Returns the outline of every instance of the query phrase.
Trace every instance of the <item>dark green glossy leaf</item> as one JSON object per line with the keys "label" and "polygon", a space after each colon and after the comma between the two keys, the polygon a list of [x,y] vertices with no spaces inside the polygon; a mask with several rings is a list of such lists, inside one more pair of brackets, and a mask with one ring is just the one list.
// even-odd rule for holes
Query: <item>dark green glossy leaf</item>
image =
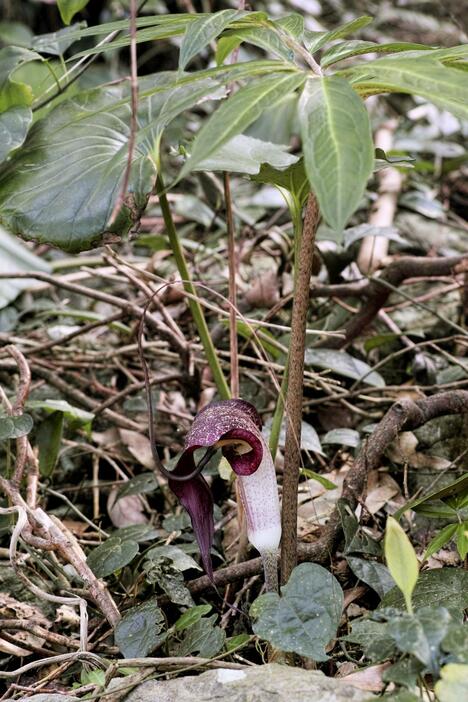
{"label": "dark green glossy leaf", "polygon": [[409,688],[414,688],[420,675],[424,669],[424,664],[412,656],[407,658],[403,658],[398,661],[385,670],[382,677],[385,682],[393,682],[398,685],[402,685]]}
{"label": "dark green glossy leaf", "polygon": [[317,197],[323,217],[331,228],[338,232],[342,230],[360,202],[373,169],[374,159],[374,151],[368,113],[362,101],[351,87],[348,82],[336,76],[308,79],[299,103],[299,119],[301,127],[305,167],[311,186]]}
{"label": "dark green glossy leaf", "polygon": [[209,79],[177,87],[177,78],[174,73],[168,72],[145,78],[141,81],[142,92],[149,86],[163,88],[146,99],[140,99],[139,128],[136,139],[127,198],[114,225],[109,227],[108,222],[121,188],[128,157],[130,106],[124,98],[128,97],[128,89],[122,86],[96,89],[79,95],[59,105],[47,117],[34,125],[24,145],[0,171],[0,217],[12,231],[26,238],[49,243],[73,253],[99,244],[105,237],[126,234],[143,211],[155,181],[157,152],[162,131],[175,116],[215,89],[216,84]]}
{"label": "dark green glossy leaf", "polygon": [[438,672],[438,660],[439,646],[446,634],[451,620],[449,612],[444,607],[426,607],[419,610],[415,616],[405,615],[388,622],[387,632],[394,640],[396,645],[401,652],[413,655],[433,674]]}
{"label": "dark green glossy leaf", "polygon": [[286,652],[290,651],[319,661],[328,660],[324,648],[335,635],[340,620],[343,603],[343,594],[339,584],[332,574],[317,564],[303,563],[294,569],[287,584],[281,588],[281,597],[276,593],[271,592],[261,596],[251,605],[250,614],[256,620],[253,626],[253,631],[276,647]]}
{"label": "dark green glossy leaf", "polygon": [[128,610],[117,625],[114,633],[115,643],[126,658],[139,658],[147,656],[164,641],[167,635],[164,631],[165,621],[163,612],[157,605],[157,599],[153,598],[143,604]]}
{"label": "dark green glossy leaf", "polygon": [[384,660],[393,656],[395,652],[395,643],[389,635],[387,629],[389,625],[385,622],[378,622],[368,619],[363,618],[352,621],[352,629],[350,633],[342,638],[346,641],[360,645],[366,658],[374,662],[378,662]]}
{"label": "dark green glossy leaf", "polygon": [[394,514],[395,518],[399,519],[407,510],[411,509],[415,510],[425,502],[430,501],[443,500],[441,499],[461,495],[468,494],[468,475],[464,475],[452,483],[438,490],[432,491],[421,497],[409,501]]}
{"label": "dark green glossy leaf", "polygon": [[114,573],[130,563],[139,551],[139,546],[135,541],[127,540],[123,540],[118,537],[110,537],[88,555],[87,562],[90,567],[98,578],[104,578]]}

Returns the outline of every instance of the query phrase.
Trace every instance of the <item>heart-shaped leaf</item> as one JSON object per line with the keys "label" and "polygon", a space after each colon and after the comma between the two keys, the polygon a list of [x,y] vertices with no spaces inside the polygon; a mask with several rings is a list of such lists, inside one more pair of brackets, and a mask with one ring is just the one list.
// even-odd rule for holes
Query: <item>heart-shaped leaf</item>
{"label": "heart-shaped leaf", "polygon": [[337,580],[330,572],[317,564],[303,563],[294,569],[287,584],[281,588],[281,596],[273,592],[261,596],[251,605],[250,614],[256,620],[253,627],[255,633],[283,651],[310,657],[317,661],[328,660],[324,648],[336,634],[343,605],[343,593]]}
{"label": "heart-shaped leaf", "polygon": [[115,642],[124,656],[128,658],[138,657],[145,657],[164,641],[166,637],[164,630],[165,620],[163,612],[157,605],[157,599],[153,598],[143,604],[128,610],[117,625],[114,632]]}

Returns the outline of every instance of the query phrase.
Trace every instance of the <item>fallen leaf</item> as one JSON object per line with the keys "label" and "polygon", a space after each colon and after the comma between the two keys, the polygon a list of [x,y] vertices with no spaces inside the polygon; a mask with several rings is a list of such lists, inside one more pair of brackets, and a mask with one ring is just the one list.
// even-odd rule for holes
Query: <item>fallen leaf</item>
{"label": "fallen leaf", "polygon": [[119,488],[116,485],[110,492],[107,502],[107,511],[110,519],[115,527],[120,528],[137,524],[149,524],[149,519],[144,513],[144,504],[139,495],[129,495],[119,498],[118,497]]}

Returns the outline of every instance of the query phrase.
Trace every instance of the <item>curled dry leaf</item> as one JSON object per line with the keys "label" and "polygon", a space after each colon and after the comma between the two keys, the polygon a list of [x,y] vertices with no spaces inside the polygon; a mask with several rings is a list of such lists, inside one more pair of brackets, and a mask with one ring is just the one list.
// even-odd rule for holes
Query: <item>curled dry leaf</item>
{"label": "curled dry leaf", "polygon": [[382,679],[383,673],[391,664],[390,662],[385,662],[385,663],[373,666],[350,674],[343,677],[343,680],[353,686],[369,692],[381,692],[384,687],[384,683]]}

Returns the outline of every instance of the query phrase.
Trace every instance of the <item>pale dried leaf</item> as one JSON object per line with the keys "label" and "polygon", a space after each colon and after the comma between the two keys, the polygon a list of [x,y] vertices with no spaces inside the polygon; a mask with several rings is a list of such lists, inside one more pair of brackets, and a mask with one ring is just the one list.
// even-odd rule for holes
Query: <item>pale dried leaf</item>
{"label": "pale dried leaf", "polygon": [[149,524],[149,519],[144,513],[144,504],[139,495],[128,495],[118,499],[118,488],[114,487],[110,492],[107,503],[107,511],[110,519],[116,528],[120,528],[138,524]]}

